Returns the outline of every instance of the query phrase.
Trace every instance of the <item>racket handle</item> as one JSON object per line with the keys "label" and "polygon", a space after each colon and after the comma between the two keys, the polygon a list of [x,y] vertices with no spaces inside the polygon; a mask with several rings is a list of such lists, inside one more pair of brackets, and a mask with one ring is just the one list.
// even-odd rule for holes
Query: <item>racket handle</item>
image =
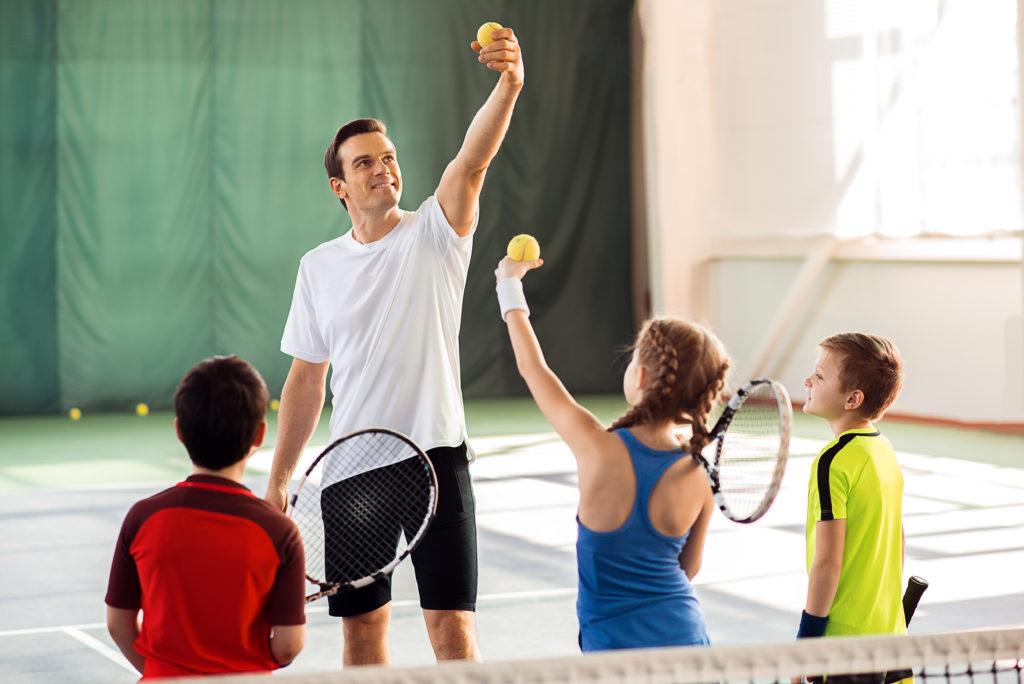
{"label": "racket handle", "polygon": [[919,602],[924,592],[929,586],[927,581],[920,577],[916,576],[911,576],[908,581],[908,585],[903,598],[903,606],[906,623],[908,627]]}

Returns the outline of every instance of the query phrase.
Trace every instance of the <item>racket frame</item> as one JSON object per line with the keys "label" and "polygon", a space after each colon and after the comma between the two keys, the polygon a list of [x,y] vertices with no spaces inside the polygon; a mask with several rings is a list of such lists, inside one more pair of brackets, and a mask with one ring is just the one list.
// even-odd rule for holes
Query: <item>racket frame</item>
{"label": "racket frame", "polygon": [[[732,521],[743,524],[749,524],[761,518],[774,501],[780,488],[789,454],[789,450],[792,428],[792,403],[787,390],[781,383],[769,378],[759,378],[752,380],[733,394],[710,432],[710,441],[715,443],[714,461],[710,463],[703,454],[695,454],[695,458],[705,469],[711,484],[714,499],[722,513]],[[768,385],[772,390],[778,407],[779,421],[779,449],[771,482],[757,509],[742,519],[731,512],[721,491],[720,480],[720,467],[722,450],[728,428],[739,409],[752,392],[760,385]]]}
{"label": "racket frame", "polygon": [[319,463],[339,445],[358,436],[370,433],[390,435],[402,441],[414,451],[418,459],[426,466],[431,484],[429,513],[413,539],[408,541],[406,548],[384,567],[364,577],[350,581],[337,583],[321,581],[305,573],[306,581],[320,589],[304,598],[307,603],[342,592],[358,589],[369,585],[393,571],[419,544],[431,525],[437,512],[439,487],[436,472],[429,457],[412,439],[400,432],[387,428],[365,428],[348,433],[340,437],[329,445],[316,457],[303,474],[289,500],[289,518],[294,510],[300,494],[310,475]]}

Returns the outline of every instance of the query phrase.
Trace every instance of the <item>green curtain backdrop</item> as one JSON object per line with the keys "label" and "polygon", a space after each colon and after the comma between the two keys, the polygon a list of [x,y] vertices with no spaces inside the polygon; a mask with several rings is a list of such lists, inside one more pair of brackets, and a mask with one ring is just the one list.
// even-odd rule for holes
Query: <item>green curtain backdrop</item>
{"label": "green curtain backdrop", "polygon": [[57,326],[55,260],[56,195],[55,108],[56,104],[53,31],[56,10],[52,3],[21,0],[15,3],[0,3],[0,412],[37,413],[55,410],[59,405],[57,358]]}
{"label": "green curtain backdrop", "polygon": [[534,319],[550,363],[572,389],[583,392],[616,391],[620,382],[613,352],[633,333],[630,298],[629,1],[323,0],[0,0],[0,388],[0,413],[36,413],[69,408],[124,410],[139,401],[165,407],[181,374],[197,360],[215,353],[236,353],[253,362],[278,392],[291,360],[277,350],[299,259],[307,250],[349,229],[348,217],[327,189],[321,154],[339,124],[361,115],[383,118],[398,149],[405,182],[402,206],[413,209],[432,191],[497,77],[477,64],[468,44],[481,22],[492,19],[515,28],[523,46],[528,79],[505,143],[487,178],[465,305],[462,336],[463,381],[467,397],[522,393],[493,292],[492,270],[512,234],[529,231],[540,239],[547,265],[526,282]]}

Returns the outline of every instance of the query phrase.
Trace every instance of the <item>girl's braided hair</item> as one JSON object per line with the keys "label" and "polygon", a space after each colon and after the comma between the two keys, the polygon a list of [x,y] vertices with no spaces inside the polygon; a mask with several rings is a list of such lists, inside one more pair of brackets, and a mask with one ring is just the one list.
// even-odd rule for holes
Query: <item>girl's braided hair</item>
{"label": "girl's braided hair", "polygon": [[611,426],[610,430],[626,427],[669,421],[679,425],[690,425],[693,433],[688,446],[689,454],[700,454],[710,439],[707,422],[715,402],[723,390],[730,365],[730,360],[724,347],[717,337],[699,325],[675,317],[663,317],[647,321],[638,335],[634,347],[638,353],[638,360],[650,379],[645,388],[641,401],[632,407]]}

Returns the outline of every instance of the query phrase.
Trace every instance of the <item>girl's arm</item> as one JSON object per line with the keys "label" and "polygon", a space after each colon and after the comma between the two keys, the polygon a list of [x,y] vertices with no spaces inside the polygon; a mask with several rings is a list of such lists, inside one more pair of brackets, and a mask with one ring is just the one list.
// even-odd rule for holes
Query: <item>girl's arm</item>
{"label": "girl's arm", "polygon": [[[537,405],[550,423],[575,454],[586,450],[594,438],[606,436],[606,429],[593,414],[575,401],[559,379],[547,365],[540,346],[528,317],[529,313],[519,283],[507,283],[499,287],[499,298],[503,311],[507,311],[505,317],[519,372],[524,379]],[[519,281],[526,272],[541,265],[544,261],[516,262],[505,257],[499,264],[495,273],[499,283],[507,279]],[[516,291],[512,301],[502,295],[502,291],[510,289]]]}
{"label": "girl's arm", "polygon": [[716,506],[709,486],[706,490],[705,501],[684,545],[679,557],[680,566],[691,583],[701,566],[702,554],[710,519]]}

